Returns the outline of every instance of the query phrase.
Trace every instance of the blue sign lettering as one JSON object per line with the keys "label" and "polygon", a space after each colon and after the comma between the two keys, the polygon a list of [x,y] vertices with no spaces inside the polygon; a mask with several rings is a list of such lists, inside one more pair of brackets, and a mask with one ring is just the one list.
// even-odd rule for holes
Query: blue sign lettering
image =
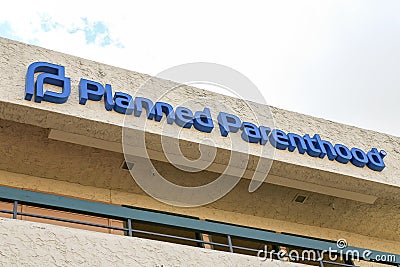
{"label": "blue sign lettering", "polygon": [[194,117],[193,122],[194,128],[198,130],[199,131],[209,133],[213,130],[214,126],[213,121],[211,117],[211,113],[209,109],[210,108],[204,108],[204,110],[202,111],[196,111]]}
{"label": "blue sign lettering", "polygon": [[[350,162],[355,166],[362,168],[366,166],[373,171],[381,171],[386,167],[383,159],[386,155],[385,151],[373,148],[367,153],[358,148],[349,148],[342,144],[334,144],[324,140],[317,134],[312,137],[308,134],[303,136],[293,133],[287,133],[278,129],[271,129],[265,126],[258,126],[249,122],[242,122],[240,118],[232,114],[220,112],[217,119],[221,135],[225,137],[230,133],[235,133],[241,130],[241,137],[244,141],[255,144],[266,145],[268,141],[275,148],[292,152],[297,149],[300,154],[307,154],[312,157],[327,158],[331,161],[335,160],[343,164]],[[212,132],[214,125],[209,108],[205,108],[201,111],[192,112],[188,107],[176,107],[164,102],[155,102],[143,97],[135,97],[123,92],[113,92],[110,84],[103,85],[97,82],[81,78],[79,85],[79,104],[86,105],[87,101],[100,101],[104,98],[105,109],[109,111],[113,110],[118,113],[140,117],[145,109],[147,119],[160,122],[165,115],[167,124],[176,124],[181,127],[189,129],[193,126],[196,130],[207,133]],[[45,101],[60,104],[65,103],[70,95],[70,79],[65,76],[65,67],[45,62],[35,62],[29,66],[26,74],[25,99],[30,101],[34,95],[34,102]],[[49,84],[62,88],[61,92],[45,91],[44,84]],[[35,76],[38,72],[37,78],[35,83]]]}

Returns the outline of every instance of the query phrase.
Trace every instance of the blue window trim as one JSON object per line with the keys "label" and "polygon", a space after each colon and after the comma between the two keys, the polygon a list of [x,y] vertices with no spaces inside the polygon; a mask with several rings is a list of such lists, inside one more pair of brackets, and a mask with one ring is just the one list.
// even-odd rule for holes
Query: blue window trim
{"label": "blue window trim", "polygon": [[[114,205],[49,194],[1,186],[0,187],[0,199],[16,200],[22,202],[75,211],[105,216],[105,217],[128,218],[140,221],[159,224],[167,226],[181,228],[198,232],[213,234],[228,235],[248,239],[252,239],[261,241],[317,250],[321,250],[337,249],[336,242],[332,242],[285,234],[280,234],[265,230],[214,222],[200,220],[145,210],[130,208]],[[395,261],[390,263],[400,264],[400,255],[372,250],[367,250],[371,252],[368,258],[373,259],[377,256],[395,256]],[[349,246],[342,250],[343,255],[350,250],[358,250],[361,256],[367,249]]]}

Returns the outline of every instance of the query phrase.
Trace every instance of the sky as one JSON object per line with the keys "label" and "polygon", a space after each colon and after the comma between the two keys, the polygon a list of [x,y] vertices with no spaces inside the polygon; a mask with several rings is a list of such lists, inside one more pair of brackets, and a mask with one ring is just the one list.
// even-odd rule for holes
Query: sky
{"label": "sky", "polygon": [[246,75],[259,89],[269,105],[363,128],[400,136],[400,27],[400,1],[337,0],[291,1],[178,1],[174,0],[164,1],[84,1],[8,1],[2,4],[0,11],[0,36],[100,62],[152,75],[177,65],[195,62],[210,62],[225,65]]}

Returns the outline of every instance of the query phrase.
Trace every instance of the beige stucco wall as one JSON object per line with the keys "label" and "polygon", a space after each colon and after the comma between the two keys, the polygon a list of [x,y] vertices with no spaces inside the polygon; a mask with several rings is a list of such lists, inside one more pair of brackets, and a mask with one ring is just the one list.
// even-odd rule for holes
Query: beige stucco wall
{"label": "beige stucco wall", "polygon": [[[381,173],[355,167],[351,164],[345,165],[325,159],[319,159],[286,151],[277,151],[267,184],[251,195],[247,190],[248,181],[241,181],[236,189],[219,201],[206,206],[193,209],[172,207],[158,202],[145,194],[134,182],[129,173],[120,168],[123,158],[121,152],[121,128],[124,116],[115,112],[106,112],[103,102],[88,101],[86,106],[79,105],[77,85],[81,77],[113,85],[114,91],[123,91],[132,94],[145,82],[148,76],[52,51],[0,38],[0,152],[2,156],[0,163],[0,184],[21,188],[71,196],[116,204],[122,204],[161,210],[265,229],[333,240],[346,237],[350,245],[396,253],[400,253],[400,215],[397,211],[400,207],[400,178],[399,152],[400,138],[287,111],[271,108],[277,127],[287,132],[312,135],[317,132],[325,139],[335,143],[342,143],[349,147],[357,147],[367,150],[374,146],[387,151],[389,155],[384,159],[388,167]],[[72,93],[67,103],[60,105],[45,102],[37,103],[24,100],[24,85],[27,66],[34,61],[46,61],[66,66],[67,77],[71,77]],[[210,106],[214,120],[219,111],[235,113],[242,119],[251,120],[250,107],[262,116],[269,108],[252,102],[249,107],[240,100],[189,87],[182,87],[179,91],[172,92],[163,100],[176,106],[188,101],[193,101],[193,110],[200,110]],[[184,180],[183,175],[167,164],[162,163],[162,149],[159,141],[161,130],[160,123],[148,121],[150,134],[148,145],[151,156],[158,160],[155,167],[173,180],[191,185],[208,181],[216,176],[217,171],[195,174]],[[193,129],[182,131],[183,151],[194,158],[197,154],[196,144],[211,136],[219,150],[214,162],[217,167],[226,165],[230,147],[228,140],[221,137],[217,126],[211,134],[202,133]],[[84,142],[74,144],[48,139],[50,129],[83,137],[108,142],[109,147],[94,148]],[[375,197],[376,201],[372,204],[336,197],[333,188]],[[249,145],[250,153],[255,155],[246,167],[246,174],[249,178],[254,169],[259,146]],[[308,182],[300,190],[280,186],[282,181]],[[310,195],[308,201],[303,205],[291,202],[298,192]],[[328,193],[324,194],[305,192],[312,186],[323,186]],[[230,135],[232,142],[247,146],[238,133]],[[144,96],[154,100],[158,99],[159,91],[147,91]],[[164,135],[171,137],[176,124],[164,127]],[[225,103],[231,110],[220,110],[219,103]],[[335,211],[330,207],[333,202],[336,207]]]}
{"label": "beige stucco wall", "polygon": [[[127,92],[133,95],[149,76],[142,74],[102,64],[1,38],[0,43],[0,85],[2,89],[0,93],[0,118],[11,120],[88,136],[117,143],[121,141],[121,126],[125,117],[115,112],[107,112],[104,108],[104,103],[90,101],[84,106],[78,104],[78,84],[81,77],[113,85],[114,91]],[[286,178],[357,192],[372,194],[382,189],[379,185],[400,186],[400,164],[399,166],[400,155],[397,148],[400,144],[400,138],[296,113],[270,107],[277,128],[285,131],[312,135],[317,132],[325,139],[334,143],[342,143],[349,147],[358,147],[367,151],[375,146],[388,152],[386,159],[387,168],[380,173],[348,164],[344,165],[327,159],[319,159],[286,151],[277,151],[275,157],[276,161],[271,172]],[[67,103],[60,105],[43,102],[39,104],[24,100],[24,87],[26,68],[34,61],[45,61],[66,66],[66,76],[71,77],[72,92]],[[214,120],[220,111],[225,111],[236,114],[243,120],[253,121],[252,109],[260,120],[259,125],[269,121],[268,107],[254,103],[245,103],[241,100],[190,87],[184,86],[166,95],[161,99],[175,106],[190,103],[192,110],[201,110],[205,107],[210,107]],[[228,164],[226,156],[230,149],[230,140],[221,137],[217,128],[210,134],[202,133],[193,129],[182,131],[180,138],[189,142],[197,143],[210,137],[216,146],[222,149],[215,160],[222,164]],[[173,133],[177,126],[172,124],[161,129],[162,124],[148,120],[148,131],[155,134],[149,137],[149,149],[160,151],[159,141],[157,139],[162,130],[163,135],[175,137]],[[260,155],[260,146],[244,142],[238,133],[230,135],[231,141],[237,145],[237,151],[246,151],[255,156]],[[154,82],[155,90],[148,90],[140,94],[155,101],[163,92],[165,84]],[[146,119],[142,117],[131,125],[140,132],[139,122]],[[246,168],[254,170],[254,161],[250,161]],[[228,110],[220,110],[223,104]]]}
{"label": "beige stucco wall", "polygon": [[[272,209],[266,204],[260,205],[266,209],[260,209],[258,214],[238,212],[239,204],[235,205],[233,210],[226,209],[233,204],[228,202],[221,206],[209,206],[193,208],[178,208],[161,203],[144,194],[138,194],[108,189],[68,182],[0,171],[0,184],[12,187],[55,194],[68,196],[118,205],[128,205],[170,212],[198,217],[211,220],[231,223],[235,224],[280,232],[288,233],[330,240],[346,239],[349,245],[369,249],[400,254],[400,242],[396,223],[389,223],[392,227],[389,228],[391,234],[383,235],[379,225],[374,222],[370,223],[370,218],[359,217],[359,218],[353,216],[350,220],[351,215],[346,215],[342,223],[349,222],[356,226],[360,226],[354,221],[364,219],[364,227],[370,227],[376,231],[363,229],[356,234],[357,228],[342,227],[342,230],[332,228],[329,222],[336,221],[340,222],[339,215],[333,215],[328,217],[324,217],[320,215],[315,215],[313,219],[315,223],[311,225],[299,223],[299,217],[295,216],[298,221],[279,219],[265,215]],[[300,206],[293,206],[293,213],[303,214],[305,209]],[[320,210],[313,204],[315,211]],[[380,214],[375,212],[375,217],[379,217]],[[340,209],[338,213],[343,213]],[[310,215],[302,214],[306,217]],[[288,209],[286,206],[283,211]]]}
{"label": "beige stucco wall", "polygon": [[261,261],[256,257],[217,251],[132,237],[119,236],[38,223],[0,218],[0,265],[7,266],[134,266],[168,267],[173,266],[247,266],[300,267],[305,265],[274,260]]}

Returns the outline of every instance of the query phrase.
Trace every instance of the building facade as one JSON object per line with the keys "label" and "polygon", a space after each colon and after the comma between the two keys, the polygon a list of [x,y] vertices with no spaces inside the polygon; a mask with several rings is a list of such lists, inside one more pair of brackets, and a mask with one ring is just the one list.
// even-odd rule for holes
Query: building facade
{"label": "building facade", "polygon": [[[216,266],[316,265],[369,266],[400,265],[400,138],[242,100],[187,86],[180,86],[172,90],[164,90],[167,82],[157,79],[149,83],[150,76],[122,69],[6,39],[0,39],[0,147],[1,151],[0,170],[0,264],[7,266],[19,265],[162,266]],[[158,188],[158,175],[171,183],[186,187],[199,188],[221,177],[223,172],[232,188],[219,196],[226,184],[215,185],[211,191],[170,191]],[[248,190],[255,177],[263,177],[261,185]],[[169,146],[179,147],[179,155],[191,160],[185,162]],[[193,114],[183,110],[176,107],[187,107]],[[269,157],[272,150],[273,162]]]}

